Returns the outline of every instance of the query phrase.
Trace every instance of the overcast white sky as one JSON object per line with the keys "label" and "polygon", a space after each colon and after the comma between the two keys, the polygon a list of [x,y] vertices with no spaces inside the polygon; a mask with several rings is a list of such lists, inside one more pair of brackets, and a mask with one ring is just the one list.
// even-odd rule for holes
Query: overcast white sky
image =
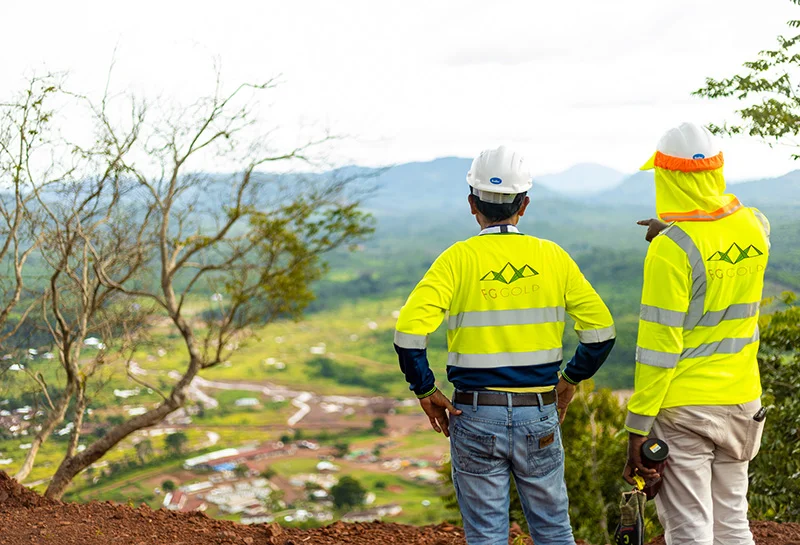
{"label": "overcast white sky", "polygon": [[[710,102],[688,96],[709,76],[728,76],[787,31],[785,20],[800,17],[800,11],[787,0],[553,1],[388,1],[314,0],[191,2],[163,0],[159,2],[7,2],[3,8],[4,29],[0,36],[0,93],[8,94],[32,71],[69,70],[71,87],[94,93],[101,93],[112,54],[116,46],[115,87],[184,100],[210,91],[213,78],[212,59],[219,58],[226,82],[263,80],[280,74],[283,84],[271,95],[268,122],[279,124],[288,136],[302,127],[319,126],[350,136],[336,150],[336,162],[381,165],[453,155],[471,157],[483,148],[510,143],[526,153],[537,174],[559,171],[579,162],[596,162],[631,173],[650,156],[663,130],[684,120],[702,122],[732,120],[735,103]],[[746,139],[724,141],[729,180],[782,174],[796,167],[787,149],[773,149]]]}

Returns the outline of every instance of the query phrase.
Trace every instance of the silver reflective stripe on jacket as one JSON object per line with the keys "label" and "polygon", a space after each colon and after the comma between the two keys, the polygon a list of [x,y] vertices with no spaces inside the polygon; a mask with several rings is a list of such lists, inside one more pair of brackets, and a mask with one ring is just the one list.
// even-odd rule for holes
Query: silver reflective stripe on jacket
{"label": "silver reflective stripe on jacket", "polygon": [[395,330],[394,340],[394,344],[401,348],[414,349],[425,349],[427,346],[427,335],[418,335],[403,333]]}
{"label": "silver reflective stripe on jacket", "polygon": [[603,342],[616,338],[616,333],[615,326],[610,326],[604,328],[584,330],[575,330],[581,343],[587,344]]}
{"label": "silver reflective stripe on jacket", "polygon": [[564,322],[566,313],[564,307],[546,307],[542,308],[536,308],[509,310],[470,311],[451,315],[448,320],[448,328],[452,330],[464,327],[475,327],[520,325]]}
{"label": "silver reflective stripe on jacket", "polygon": [[707,284],[706,269],[702,255],[694,242],[688,234],[677,226],[673,225],[662,233],[680,247],[687,255],[691,267],[692,275],[691,300],[683,325],[684,329],[691,330],[698,324],[704,315],[705,299]]}
{"label": "silver reflective stripe on jacket", "polygon": [[629,411],[627,415],[625,425],[627,428],[641,432],[645,435],[649,434],[655,420],[655,417],[636,414]]}
{"label": "silver reflective stripe on jacket", "polygon": [[685,349],[681,355],[681,359],[685,359],[711,356],[715,354],[737,354],[753,343],[759,341],[759,330],[757,327],[754,335],[749,338],[728,338],[714,342],[702,344],[697,347]]}
{"label": "silver reflective stripe on jacket", "polygon": [[[745,319],[757,316],[760,308],[759,303],[756,302],[752,303],[738,303],[721,310],[705,312],[696,325],[699,327],[713,327],[719,325],[725,321],[740,319]],[[641,305],[640,318],[645,321],[671,327],[680,327],[684,324],[687,314],[683,312],[670,310],[648,305]]]}
{"label": "silver reflective stripe on jacket", "polygon": [[761,305],[757,302],[751,303],[741,303],[731,305],[725,309],[717,311],[710,311],[705,313],[696,325],[706,327],[711,327],[719,325],[724,321],[740,319],[745,319],[757,316]]}
{"label": "silver reflective stripe on jacket", "polygon": [[686,317],[686,312],[675,311],[664,309],[658,307],[641,304],[640,318],[641,320],[658,324],[671,327],[682,327]]}
{"label": "silver reflective stripe on jacket", "polygon": [[675,368],[681,358],[681,354],[678,354],[647,349],[637,347],[636,354],[636,361],[641,364],[663,368]]}
{"label": "silver reflective stripe on jacket", "polygon": [[466,354],[451,352],[448,355],[448,366],[453,366],[465,368],[482,368],[515,367],[537,365],[559,362],[563,361],[563,355],[562,348],[555,348],[554,349],[526,352],[508,352],[489,354]]}

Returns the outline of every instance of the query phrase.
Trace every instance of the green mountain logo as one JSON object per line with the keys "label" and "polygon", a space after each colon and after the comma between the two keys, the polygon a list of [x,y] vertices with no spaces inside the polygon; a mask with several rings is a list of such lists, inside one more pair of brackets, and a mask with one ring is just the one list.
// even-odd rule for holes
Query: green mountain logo
{"label": "green mountain logo", "polygon": [[516,267],[509,262],[498,272],[492,271],[485,274],[480,280],[483,281],[498,281],[506,284],[510,284],[518,280],[526,278],[530,278],[538,275],[539,273],[530,266],[526,264],[519,268]]}
{"label": "green mountain logo", "polygon": [[763,255],[762,251],[752,245],[749,246],[743,250],[736,242],[725,252],[719,251],[714,253],[707,261],[715,261],[726,262],[732,264],[736,264],[746,259],[753,258]]}

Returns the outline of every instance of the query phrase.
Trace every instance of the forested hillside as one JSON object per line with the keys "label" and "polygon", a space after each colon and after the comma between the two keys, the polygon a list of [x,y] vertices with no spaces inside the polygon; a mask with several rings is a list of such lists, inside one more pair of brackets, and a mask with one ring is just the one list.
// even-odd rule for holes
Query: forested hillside
{"label": "forested hillside", "polygon": [[[369,181],[374,190],[365,203],[378,222],[374,236],[354,254],[337,253],[331,257],[331,273],[319,284],[317,300],[311,305],[313,310],[327,309],[361,298],[377,300],[389,297],[405,297],[439,253],[453,243],[476,234],[478,227],[468,209],[465,176],[470,164],[468,159],[445,158],[426,163],[403,164],[386,170]],[[641,172],[624,179],[614,188],[591,194],[561,194],[535,183],[531,195],[532,203],[520,224],[522,232],[557,242],[570,252],[614,313],[618,331],[617,344],[608,362],[597,377],[600,385],[622,388],[631,388],[643,260],[647,249],[643,229],[635,224],[637,220],[653,217],[655,194],[651,172]],[[767,277],[769,295],[800,288],[800,222],[794,214],[800,199],[800,170],[779,178],[732,184],[728,188],[747,205],[758,206],[772,221],[772,252]],[[574,349],[576,338],[569,327],[564,336],[568,355]],[[444,350],[444,336],[441,329],[431,342]],[[558,174],[547,178],[548,187],[559,187]],[[387,345],[384,358],[393,360],[391,346]],[[608,179],[602,167],[596,166],[603,181]],[[582,172],[591,174],[591,165],[583,165]],[[568,171],[565,176],[571,179],[575,174]]]}

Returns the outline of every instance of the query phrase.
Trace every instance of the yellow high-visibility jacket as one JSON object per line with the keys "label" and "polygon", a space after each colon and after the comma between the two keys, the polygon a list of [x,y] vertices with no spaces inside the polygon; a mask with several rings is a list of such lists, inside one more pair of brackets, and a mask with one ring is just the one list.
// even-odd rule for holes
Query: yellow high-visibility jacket
{"label": "yellow high-visibility jacket", "polygon": [[512,226],[499,226],[485,229],[481,235],[456,243],[439,256],[409,297],[400,314],[396,327],[395,344],[406,377],[416,394],[425,395],[433,386],[433,375],[429,370],[426,356],[427,336],[438,328],[448,312],[448,377],[459,390],[553,386],[558,381],[557,374],[563,361],[562,339],[567,313],[575,320],[577,333],[582,343],[588,345],[603,343],[601,354],[592,354],[590,348],[568,365],[564,374],[574,381],[585,379],[594,373],[610,351],[615,335],[613,320],[606,306],[566,252],[555,243],[521,234]]}
{"label": "yellow high-visibility jacket", "polygon": [[687,160],[656,154],[655,173],[658,216],[673,224],[652,241],[646,257],[636,360],[635,391],[629,402],[626,429],[634,434],[647,435],[660,409],[692,405],[733,405],[752,401],[762,395],[756,354],[759,346],[758,319],[769,250],[769,225],[765,217],[755,209],[744,207],[733,195],[725,194],[722,154],[702,161]]}

